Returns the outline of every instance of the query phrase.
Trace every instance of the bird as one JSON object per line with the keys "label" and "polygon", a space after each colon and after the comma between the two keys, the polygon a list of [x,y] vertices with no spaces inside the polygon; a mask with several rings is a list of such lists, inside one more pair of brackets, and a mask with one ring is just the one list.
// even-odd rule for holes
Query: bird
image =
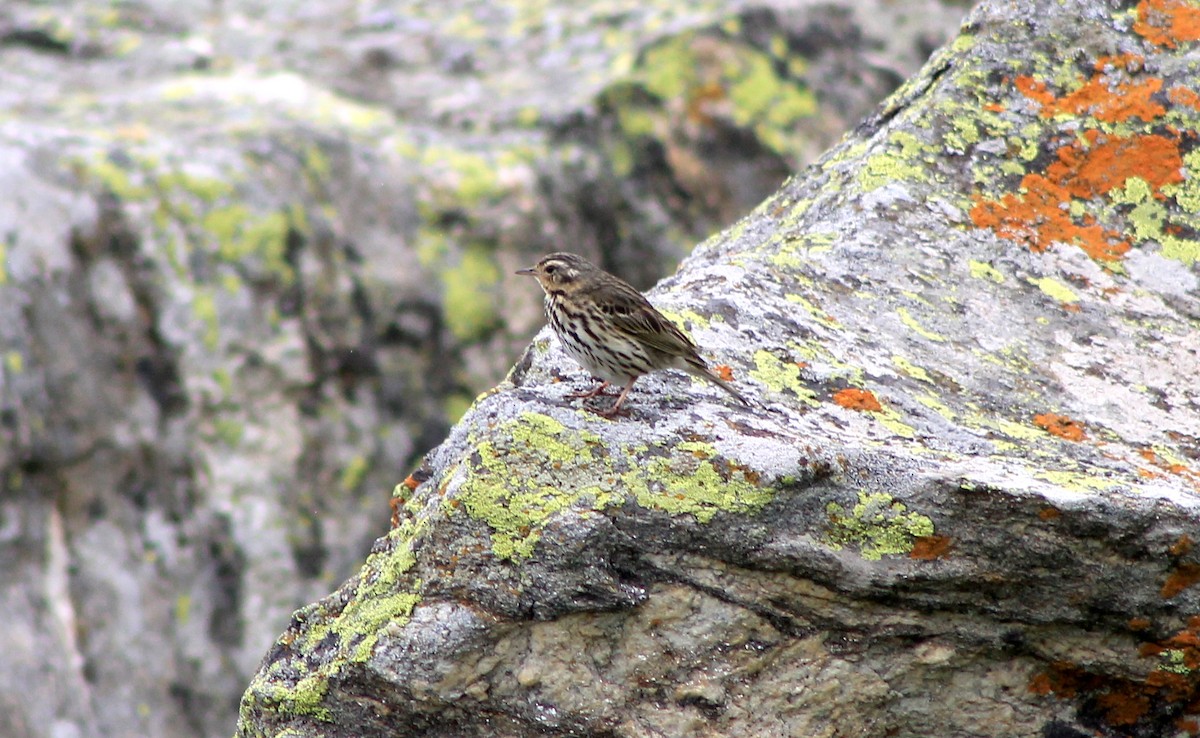
{"label": "bird", "polygon": [[535,277],[545,293],[544,306],[548,321],[568,354],[602,383],[590,391],[571,395],[577,399],[601,396],[610,384],[623,386],[613,406],[597,413],[610,419],[619,412],[635,381],[640,377],[656,370],[678,369],[713,383],[749,407],[749,401],[710,369],[700,355],[694,342],[651,304],[643,294],[630,284],[573,253],[557,252],[546,255],[532,267],[519,270],[515,274]]}

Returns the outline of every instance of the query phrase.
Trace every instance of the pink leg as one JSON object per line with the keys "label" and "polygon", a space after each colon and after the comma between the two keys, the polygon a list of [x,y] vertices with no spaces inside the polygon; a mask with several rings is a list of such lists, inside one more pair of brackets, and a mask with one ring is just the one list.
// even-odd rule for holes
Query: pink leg
{"label": "pink leg", "polygon": [[597,414],[606,417],[611,418],[618,414],[623,403],[637,378],[635,377],[630,379],[620,393],[616,401],[612,407],[605,411],[597,411]]}
{"label": "pink leg", "polygon": [[605,394],[604,390],[609,386],[609,382],[603,380],[599,385],[589,391],[580,393],[574,393],[566,395],[567,398],[590,398]]}

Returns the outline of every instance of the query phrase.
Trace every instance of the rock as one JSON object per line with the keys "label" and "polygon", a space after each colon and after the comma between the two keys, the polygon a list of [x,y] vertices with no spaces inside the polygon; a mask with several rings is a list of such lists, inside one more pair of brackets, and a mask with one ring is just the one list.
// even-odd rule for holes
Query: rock
{"label": "rock", "polygon": [[[535,255],[569,243],[647,286],[707,233],[756,204],[910,73],[962,18],[959,3],[923,2],[915,13],[882,0],[859,7],[785,2],[534,4],[186,1],[121,3],[9,0],[0,5],[0,566],[3,572],[0,690],[0,736],[229,736],[245,684],[294,610],[327,594],[354,572],[388,526],[387,490],[447,432],[479,392],[500,381],[542,320],[536,291],[509,274]],[[704,77],[664,77],[659,64],[687,73],[705,53]],[[562,578],[547,566],[546,586]]]}
{"label": "rock", "polygon": [[1146,736],[1195,734],[1200,701],[1200,395],[1200,309],[1195,45],[1200,33],[1192,4],[1147,0],[1127,9],[1080,0],[982,3],[958,35],[851,136],[729,229],[707,241],[651,298],[687,325],[706,352],[758,406],[743,410],[710,387],[669,371],[638,381],[623,419],[603,420],[568,396],[587,380],[544,332],[497,390],[482,396],[397,494],[395,523],[359,572],[332,595],[299,611],[263,662],[242,701],[238,736],[665,736],[860,735]]}

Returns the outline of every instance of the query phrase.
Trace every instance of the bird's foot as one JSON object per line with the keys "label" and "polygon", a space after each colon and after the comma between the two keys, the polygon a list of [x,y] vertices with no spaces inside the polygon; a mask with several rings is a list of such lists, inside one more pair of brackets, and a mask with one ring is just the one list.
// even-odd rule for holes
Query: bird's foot
{"label": "bird's foot", "polygon": [[603,381],[597,386],[588,392],[572,393],[565,396],[568,398],[593,398],[599,396],[604,396],[604,390],[609,386],[609,382]]}
{"label": "bird's foot", "polygon": [[589,408],[595,414],[605,418],[612,419],[619,416],[626,417],[629,415],[628,410],[621,407],[621,403],[617,402],[611,407],[606,409],[594,408]]}

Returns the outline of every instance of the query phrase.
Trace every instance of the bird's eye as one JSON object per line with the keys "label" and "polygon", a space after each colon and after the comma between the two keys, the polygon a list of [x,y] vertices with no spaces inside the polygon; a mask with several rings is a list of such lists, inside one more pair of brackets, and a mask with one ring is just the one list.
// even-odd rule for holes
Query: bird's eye
{"label": "bird's eye", "polygon": [[553,264],[549,264],[544,269],[545,273],[549,275],[554,273],[557,271],[557,267]]}

